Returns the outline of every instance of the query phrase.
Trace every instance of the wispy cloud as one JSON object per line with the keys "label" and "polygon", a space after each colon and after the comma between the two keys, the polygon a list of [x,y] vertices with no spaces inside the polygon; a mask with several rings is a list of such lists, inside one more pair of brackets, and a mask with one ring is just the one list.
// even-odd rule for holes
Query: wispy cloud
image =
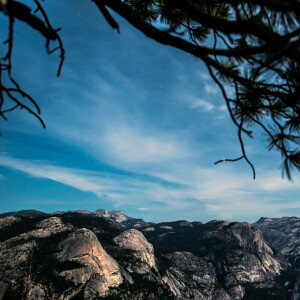
{"label": "wispy cloud", "polygon": [[205,84],[204,87],[205,91],[208,95],[212,95],[215,96],[220,93],[218,86],[215,84]]}
{"label": "wispy cloud", "polygon": [[[288,190],[293,190],[297,189],[300,190],[300,187],[296,184],[292,182],[287,180],[287,179],[267,177],[268,178],[262,179],[260,186],[260,188],[267,191],[271,191]],[[299,176],[296,176],[296,180],[299,179]]]}
{"label": "wispy cloud", "polygon": [[42,162],[36,161],[29,161],[16,159],[2,156],[0,159],[0,165],[24,172],[30,175],[35,177],[49,179],[72,187],[85,192],[91,192],[95,194],[100,197],[106,195],[112,198],[116,198],[120,197],[120,194],[115,192],[109,180],[103,178],[99,181],[99,176],[95,176],[95,173],[91,172],[67,168],[58,167],[46,164]]}
{"label": "wispy cloud", "polygon": [[146,207],[140,207],[138,208],[137,209],[137,210],[142,211],[149,211],[150,209]]}
{"label": "wispy cloud", "polygon": [[203,99],[194,99],[194,100],[190,107],[193,109],[200,109],[200,111],[205,112],[213,112],[217,111],[222,112],[226,111],[227,109],[225,105],[218,106],[214,104],[211,102],[207,101]]}
{"label": "wispy cloud", "polygon": [[[182,216],[189,219],[199,220],[207,220],[214,218],[237,220],[255,220],[259,209],[259,215],[275,216],[282,215],[285,210],[300,208],[296,198],[292,199],[287,203],[281,198],[286,189],[285,183],[281,185],[279,179],[275,178],[270,175],[269,180],[252,181],[248,176],[234,173],[231,169],[225,166],[220,168],[211,169],[201,168],[194,166],[181,164],[172,166],[168,171],[180,185],[160,182],[155,179],[142,180],[129,176],[57,167],[43,162],[22,160],[6,157],[0,157],[0,165],[24,172],[29,175],[39,178],[46,178],[72,187],[82,191],[94,193],[99,198],[103,197],[113,202],[115,206],[121,209],[128,207],[136,207],[136,210],[145,215],[150,214],[155,215],[158,220],[170,220]],[[270,190],[271,182],[275,182],[278,188],[274,191]],[[298,195],[300,188],[296,183],[293,187]],[[157,174],[157,179],[165,174]],[[268,195],[264,194],[267,189]]]}
{"label": "wispy cloud", "polygon": [[203,81],[204,79],[204,85],[203,85],[205,93],[209,95],[215,96],[221,93],[219,88],[209,75],[208,73],[200,72],[199,71],[199,76]]}
{"label": "wispy cloud", "polygon": [[208,73],[200,72],[199,73],[199,77],[204,80],[211,80],[211,78]]}
{"label": "wispy cloud", "polygon": [[156,163],[163,163],[172,160],[186,157],[188,152],[174,137],[167,133],[159,132],[155,133],[151,132],[143,132],[136,128],[128,126],[128,124],[121,124],[123,125],[111,126],[111,125],[106,128],[104,136],[103,135],[102,149],[108,157],[118,161],[120,163],[140,164],[142,165]]}
{"label": "wispy cloud", "polygon": [[211,103],[202,99],[199,99],[195,101],[191,106],[191,108],[202,108],[202,110],[206,112],[215,110],[216,109],[215,105],[214,105]]}

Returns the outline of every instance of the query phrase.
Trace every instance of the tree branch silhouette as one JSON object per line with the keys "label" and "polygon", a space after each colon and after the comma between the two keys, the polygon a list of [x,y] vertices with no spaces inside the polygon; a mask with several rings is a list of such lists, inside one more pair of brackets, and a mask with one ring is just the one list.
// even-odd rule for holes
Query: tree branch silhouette
{"label": "tree branch silhouette", "polygon": [[[256,175],[254,167],[247,155],[243,136],[253,137],[252,126],[257,126],[265,132],[269,150],[276,149],[281,153],[283,160],[281,173],[291,179],[293,169],[300,172],[300,113],[300,0],[279,1],[275,0],[119,0],[93,0],[93,2],[110,26],[120,32],[120,26],[112,15],[112,11],[122,17],[147,37],[161,43],[181,50],[194,56],[204,62],[212,79],[220,88],[232,121],[237,126],[242,155],[235,159],[218,160],[216,164],[226,161],[246,161],[252,169],[254,179]],[[13,78],[11,56],[13,49],[14,24],[16,20],[26,23],[45,37],[48,54],[60,51],[60,62],[57,75],[60,75],[65,53],[64,48],[57,29],[53,28],[48,17],[39,0],[33,0],[41,17],[36,16],[25,3],[12,0],[0,0],[0,9],[9,19],[7,47],[7,55],[1,59],[0,80],[0,117],[7,119],[6,114],[18,108],[23,108],[40,120],[44,126],[37,103],[21,89],[19,85]],[[7,75],[13,88],[3,86],[2,75]],[[55,41],[59,45],[50,51],[50,41]],[[8,99],[13,104],[9,107],[3,107]],[[24,103],[24,99],[29,100],[31,108]]]}
{"label": "tree branch silhouette", "polygon": [[[3,43],[7,45],[7,53],[0,61],[0,115],[6,122],[7,120],[6,114],[19,108],[25,110],[36,118],[41,124],[43,128],[47,128],[43,120],[40,116],[41,112],[38,103],[20,87],[19,83],[12,77],[12,58],[14,35],[14,23],[16,19],[26,23],[34,29],[42,34],[46,39],[46,47],[48,54],[50,54],[58,50],[60,51],[60,64],[59,64],[57,76],[59,77],[63,63],[65,51],[60,37],[58,34],[58,29],[54,30],[49,21],[47,14],[38,0],[34,0],[34,2],[37,6],[35,13],[41,12],[43,20],[31,13],[31,8],[21,2],[10,0],[5,1],[3,0],[0,3],[0,9],[4,14],[8,16],[9,23],[8,28],[8,39]],[[50,51],[50,41],[56,41],[58,42],[58,47]],[[3,80],[3,76],[7,76],[9,80],[8,85],[4,85]],[[28,105],[24,100],[30,101]]]}

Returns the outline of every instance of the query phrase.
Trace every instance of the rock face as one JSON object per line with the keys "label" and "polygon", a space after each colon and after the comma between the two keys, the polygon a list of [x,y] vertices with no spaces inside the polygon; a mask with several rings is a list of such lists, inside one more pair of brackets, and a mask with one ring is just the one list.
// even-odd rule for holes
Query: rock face
{"label": "rock face", "polygon": [[[295,261],[299,260],[300,256],[300,218],[294,217],[285,217],[281,218],[262,218],[252,225],[257,227],[263,233],[265,238],[270,245],[276,249],[283,255]],[[300,268],[300,261],[299,266]]]}
{"label": "rock face", "polygon": [[189,252],[177,252],[167,254],[166,257],[175,265],[168,269],[166,273],[163,277],[163,281],[167,284],[175,297],[181,299],[208,299],[206,300],[214,299],[216,278],[215,270],[211,263],[206,262],[193,254]]}
{"label": "rock face", "polygon": [[212,221],[205,224],[184,222],[180,221],[161,224],[151,226],[151,231],[146,228],[141,229],[148,241],[152,243],[156,251],[164,253],[164,257],[171,263],[163,277],[164,282],[169,286],[175,297],[182,299],[241,299],[246,298],[255,291],[266,292],[266,298],[271,297],[266,290],[272,290],[280,296],[285,293],[284,288],[277,284],[277,280],[284,268],[281,260],[276,257],[270,247],[265,243],[262,233],[255,227],[248,223],[221,221]]}
{"label": "rock face", "polygon": [[134,264],[129,265],[129,269],[140,274],[145,274],[151,272],[152,267],[156,271],[158,271],[155,260],[154,251],[153,247],[146,239],[143,234],[139,231],[134,229],[126,230],[114,238],[114,242],[120,247],[124,249],[130,250],[134,259]]}
{"label": "rock face", "polygon": [[[300,296],[298,292],[300,279],[296,270],[299,266],[299,229],[300,223],[298,218],[260,219],[254,226],[244,222],[212,221],[208,223],[181,221],[156,224],[144,222],[144,227],[122,231],[110,221],[94,213],[83,211],[78,213],[70,212],[61,212],[50,215],[28,211],[23,215],[17,213],[0,218],[0,299],[25,299],[26,294],[30,300],[51,299],[82,299],[163,300],[167,299],[186,300],[190,299],[207,300],[231,300],[236,299],[255,300],[259,299],[270,300],[298,300]],[[118,211],[113,214],[104,211],[105,217],[114,215],[118,225],[129,218]]]}
{"label": "rock face", "polygon": [[296,300],[300,300],[300,218],[294,217],[284,217],[282,218],[260,218],[254,225],[261,230],[266,240],[288,263],[288,267],[290,272],[294,271],[296,278],[295,282],[293,283],[291,299]]}
{"label": "rock face", "polygon": [[59,251],[56,256],[62,262],[76,262],[82,265],[83,267],[71,270],[62,271],[59,275],[68,280],[74,281],[75,285],[81,284],[85,284],[84,293],[86,299],[95,299],[100,296],[104,296],[110,288],[119,286],[123,281],[118,264],[112,257],[108,255],[99,242],[95,234],[88,229],[82,228],[73,232],[64,240],[58,246]]}
{"label": "rock face", "polygon": [[[9,216],[1,219],[2,223],[11,224],[2,229],[0,248],[0,299],[2,299],[9,288],[11,287],[11,292],[14,297],[21,299],[23,298],[24,291],[22,291],[26,285],[26,283],[32,258],[32,254],[37,246],[37,240],[47,238],[52,234],[60,234],[69,230],[73,227],[63,224],[59,218],[51,218],[41,221],[40,217],[19,217],[17,218]],[[38,296],[44,293],[42,290]],[[31,299],[39,299],[39,297],[33,298]],[[15,218],[12,223],[12,218]]]}
{"label": "rock face", "polygon": [[[122,299],[156,299],[157,295],[163,299],[168,299],[169,290],[161,281],[155,262],[153,246],[147,242],[143,235],[136,230],[123,233],[111,222],[93,215],[60,212],[56,215],[51,215],[32,217],[17,217],[21,219],[13,219],[9,216],[2,219],[2,235],[0,235],[0,299],[24,299],[26,293],[31,300],[50,299],[99,299],[104,297]],[[124,243],[127,239],[128,244]]]}
{"label": "rock face", "polygon": [[[243,272],[239,276],[241,279],[244,278],[248,281],[253,282],[265,281],[265,276],[262,278],[259,277],[263,274],[269,274],[273,276],[279,275],[282,268],[281,264],[278,260],[274,258],[272,249],[266,244],[263,236],[261,232],[256,228],[250,224],[245,222],[238,223],[236,222],[223,222],[217,225],[218,230],[212,235],[218,238],[225,241],[232,241],[233,243],[237,243],[240,248],[247,251],[247,257],[243,258],[250,261],[252,269],[249,273]],[[241,252],[237,250],[237,253]],[[257,258],[259,262],[255,260]]]}

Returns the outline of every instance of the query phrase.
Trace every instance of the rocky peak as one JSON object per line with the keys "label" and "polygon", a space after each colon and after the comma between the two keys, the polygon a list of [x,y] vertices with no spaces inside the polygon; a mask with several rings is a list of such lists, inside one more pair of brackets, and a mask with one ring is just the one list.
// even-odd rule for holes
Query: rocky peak
{"label": "rocky peak", "polygon": [[119,286],[123,281],[118,264],[103,248],[94,233],[88,229],[82,228],[73,232],[64,240],[59,245],[59,252],[57,253],[57,257],[61,262],[74,261],[82,265],[82,268],[77,268],[73,270],[67,270],[60,273],[60,276],[72,281],[76,284],[85,284],[84,292],[85,296],[85,299],[92,299],[104,296],[110,288]]}
{"label": "rocky peak", "polygon": [[116,224],[122,229],[125,229],[140,228],[154,223],[148,223],[141,219],[138,219],[130,217],[124,214],[120,211],[110,210],[100,209],[95,212],[97,216],[105,218],[105,219],[113,221]]}
{"label": "rocky peak", "polygon": [[281,218],[261,218],[256,222],[253,225],[263,232],[264,236],[267,241],[272,247],[276,249],[283,255],[295,262],[300,258],[300,238],[299,240],[300,232],[300,218],[294,217],[283,217]]}
{"label": "rocky peak", "polygon": [[26,233],[22,235],[19,236],[24,238],[28,237],[43,238],[49,237],[50,235],[55,234],[66,231],[71,230],[73,227],[69,225],[64,224],[59,217],[50,217],[43,220],[36,224],[36,229],[33,230]]}
{"label": "rocky peak", "polygon": [[59,217],[50,217],[48,218],[43,220],[36,225],[36,228],[47,230],[52,229],[60,228],[64,226],[64,225]]}
{"label": "rocky peak", "polygon": [[128,220],[131,217],[129,217],[125,215],[120,211],[111,210],[111,211],[103,209],[100,209],[94,212],[99,216],[109,219],[110,219],[118,223],[121,223]]}
{"label": "rocky peak", "polygon": [[234,236],[238,239],[239,243],[240,246],[250,251],[251,253],[258,254],[265,252],[273,254],[273,252],[269,246],[265,243],[264,238],[261,232],[256,228],[250,224],[246,222],[241,222],[237,223],[234,223],[232,227],[231,226],[231,230]]}
{"label": "rocky peak", "polygon": [[249,223],[245,222],[215,221],[208,222],[205,226],[209,229],[205,234],[208,238],[216,237],[222,240],[233,241],[237,242],[239,246],[256,255],[265,251],[269,253],[273,253],[269,246],[265,243],[264,238],[261,232],[255,227]]}
{"label": "rocky peak", "polygon": [[193,227],[193,224],[185,220],[181,220],[183,221],[179,221],[178,225],[185,227]]}
{"label": "rocky peak", "polygon": [[[247,253],[256,257],[259,261],[259,268],[262,272],[277,275],[279,274],[282,267],[278,260],[274,259],[272,250],[266,242],[265,242],[263,234],[254,226],[249,223],[245,222],[214,221],[209,223],[210,225],[214,225],[211,229],[207,234],[209,238],[216,237],[228,244],[236,244]],[[252,262],[253,259],[249,256],[249,258]]]}
{"label": "rocky peak", "polygon": [[31,209],[29,210],[24,210],[9,212],[0,214],[0,218],[7,217],[7,216],[24,217],[31,217],[42,216],[46,216],[47,214],[43,212],[37,210]]}
{"label": "rocky peak", "polygon": [[114,242],[120,247],[131,251],[133,256],[138,263],[132,266],[135,271],[141,274],[148,273],[151,271],[151,267],[157,271],[157,268],[154,254],[154,250],[153,245],[149,243],[141,232],[135,229],[131,229],[126,231],[125,231],[120,234],[114,238]]}
{"label": "rocky peak", "polygon": [[20,221],[22,219],[12,216],[8,216],[6,217],[0,218],[0,230],[2,230],[16,222]]}

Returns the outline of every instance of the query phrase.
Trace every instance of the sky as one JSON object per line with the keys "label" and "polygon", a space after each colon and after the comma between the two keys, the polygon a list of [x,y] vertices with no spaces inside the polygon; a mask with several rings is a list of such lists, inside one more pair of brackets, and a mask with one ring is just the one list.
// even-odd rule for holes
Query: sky
{"label": "sky", "polygon": [[[200,221],[205,222],[216,219],[253,222],[262,217],[300,216],[300,175],[295,173],[293,182],[281,179],[281,159],[277,152],[268,152],[266,138],[259,130],[255,130],[255,139],[245,139],[247,155],[256,167],[257,179],[253,181],[251,168],[243,161],[214,165],[215,161],[225,158],[235,158],[241,155],[236,128],[230,120],[222,95],[201,61],[181,51],[160,44],[147,38],[119,16],[114,15],[121,28],[120,34],[110,28],[91,1],[65,0],[60,2],[47,1],[43,3],[54,26],[63,28],[60,33],[66,50],[66,58],[60,79],[56,75],[59,59],[57,52],[47,56],[44,38],[25,24],[16,21],[13,56],[14,76],[25,90],[39,103],[47,127],[45,131],[37,120],[23,110],[15,111],[7,115],[9,121],[0,120],[0,213],[24,209],[35,209],[48,212],[83,209],[93,211],[98,209],[119,210],[130,216],[156,222],[178,220]],[[1,40],[6,40],[7,19],[0,15]],[[6,52],[2,45],[1,56]]]}

